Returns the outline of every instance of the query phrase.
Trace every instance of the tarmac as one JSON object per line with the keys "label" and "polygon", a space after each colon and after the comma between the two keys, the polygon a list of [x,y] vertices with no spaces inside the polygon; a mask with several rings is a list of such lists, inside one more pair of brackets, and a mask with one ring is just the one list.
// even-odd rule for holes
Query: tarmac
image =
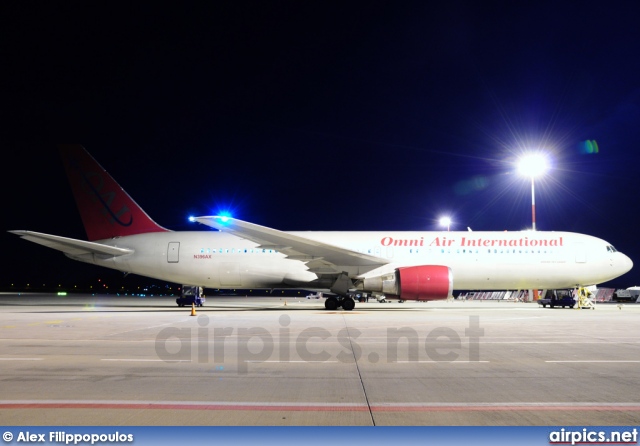
{"label": "tarmac", "polygon": [[380,303],[357,303],[354,311],[325,311],[322,299],[255,297],[209,297],[203,308],[178,308],[174,298],[101,295],[0,294],[0,425],[315,425],[383,426],[418,425],[640,425],[640,397],[637,372],[640,361],[640,305],[597,304],[595,309],[540,308],[536,303],[479,301]]}

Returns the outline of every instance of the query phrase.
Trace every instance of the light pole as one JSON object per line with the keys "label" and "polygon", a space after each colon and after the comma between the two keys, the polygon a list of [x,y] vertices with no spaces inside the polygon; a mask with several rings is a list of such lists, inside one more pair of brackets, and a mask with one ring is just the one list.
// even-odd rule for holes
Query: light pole
{"label": "light pole", "polygon": [[451,231],[450,230],[451,219],[448,217],[441,217],[439,221],[441,226],[445,226],[447,227],[447,231]]}
{"label": "light pole", "polygon": [[532,230],[536,232],[535,203],[535,188],[534,181],[535,177],[542,175],[549,169],[549,164],[548,159],[543,153],[532,153],[521,158],[518,163],[518,171],[523,175],[531,178],[531,193],[532,215]]}

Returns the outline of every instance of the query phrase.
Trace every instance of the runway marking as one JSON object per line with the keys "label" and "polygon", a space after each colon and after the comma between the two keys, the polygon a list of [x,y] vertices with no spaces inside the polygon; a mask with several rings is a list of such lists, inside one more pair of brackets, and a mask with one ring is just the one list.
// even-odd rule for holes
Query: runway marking
{"label": "runway marking", "polygon": [[[528,340],[496,341],[486,340],[481,338],[480,345],[493,344],[569,344],[573,345],[577,344],[584,345],[594,344],[627,345],[631,345],[640,344],[640,340],[629,340],[610,338],[613,340],[601,340],[585,341],[578,337],[576,340],[554,341],[534,341]],[[0,341],[27,342],[35,341],[40,342],[63,343],[86,342],[105,342],[128,343],[155,343],[156,339],[58,339],[26,338],[0,337]],[[366,338],[360,336],[357,340],[359,344],[386,344],[386,337],[374,336]],[[252,336],[238,336],[237,334],[224,338],[229,340],[238,339],[251,339]],[[319,341],[314,341],[312,340],[308,342],[319,344],[323,342]],[[16,326],[5,326],[1,328],[16,328]],[[180,342],[179,338],[174,341],[168,340],[172,342]],[[106,334],[104,336],[112,336],[116,334]],[[294,336],[297,332],[292,334]]]}
{"label": "runway marking", "polygon": [[600,341],[596,340],[592,341],[582,341],[578,340],[572,341],[569,340],[565,341],[525,341],[527,340],[519,341],[489,341],[481,340],[481,344],[572,344],[570,345],[583,344],[636,344],[640,343],[640,341],[612,341],[604,340]]}
{"label": "runway marking", "polygon": [[126,409],[153,409],[172,410],[239,411],[348,411],[369,411],[368,405],[357,403],[306,403],[284,402],[182,402],[122,401],[12,401],[0,401],[0,409],[115,409],[119,410]]}
{"label": "runway marking", "polygon": [[473,411],[635,411],[640,411],[640,403],[566,403],[563,402],[559,403],[433,403],[429,404],[419,403],[384,403],[372,406],[372,411],[381,412],[427,412],[450,411],[466,412]]}
{"label": "runway marking", "polygon": [[476,361],[462,360],[444,361],[422,360],[413,361],[411,360],[404,360],[400,361],[391,361],[388,363],[399,363],[403,364],[408,363],[413,363],[436,364],[447,364],[445,365],[454,364],[465,364],[484,363],[488,363],[491,361],[481,360]]}
{"label": "runway marking", "polygon": [[259,360],[246,360],[243,362],[248,363],[311,363],[315,364],[334,363],[338,363],[338,361],[316,361],[294,360],[283,361],[279,360],[267,360],[263,361]]}
{"label": "runway marking", "polygon": [[614,403],[610,402],[598,403],[549,402],[513,403],[506,402],[484,403],[384,403],[372,404],[370,408],[364,403],[294,402],[239,402],[217,401],[109,401],[45,400],[41,401],[25,400],[0,400],[0,409],[115,409],[120,410],[124,409],[145,410],[149,409],[168,410],[231,411],[291,411],[295,412],[314,411],[320,412],[339,411],[410,412],[445,412],[530,411],[629,411],[636,412],[640,411],[640,403]]}
{"label": "runway marking", "polygon": [[[465,364],[490,363],[491,361],[486,360],[470,361],[466,360],[444,361],[422,360],[399,360],[388,362],[391,364],[444,364],[448,365],[453,364]],[[640,363],[640,360],[545,360],[544,363]],[[322,364],[337,363],[340,361],[317,361],[295,360],[281,361],[283,360],[245,360],[244,363],[254,363],[258,364],[269,363],[279,363],[286,364],[290,363],[313,364]],[[172,360],[156,359],[134,358],[101,358],[100,361],[123,362],[192,362],[192,360]],[[46,358],[4,358],[0,357],[0,361],[41,361]]]}
{"label": "runway marking", "polygon": [[548,360],[544,362],[551,363],[640,363],[640,360]]}
{"label": "runway marking", "polygon": [[148,359],[128,358],[104,358],[99,360],[104,361],[109,361],[132,362],[184,362],[193,362],[190,360],[174,360],[152,359]]}
{"label": "runway marking", "polygon": [[127,333],[130,333],[138,331],[156,328],[165,326],[173,324],[177,324],[185,322],[190,319],[186,318],[185,319],[176,321],[169,322],[162,324],[150,326],[119,332],[106,334],[105,336],[115,336]]}

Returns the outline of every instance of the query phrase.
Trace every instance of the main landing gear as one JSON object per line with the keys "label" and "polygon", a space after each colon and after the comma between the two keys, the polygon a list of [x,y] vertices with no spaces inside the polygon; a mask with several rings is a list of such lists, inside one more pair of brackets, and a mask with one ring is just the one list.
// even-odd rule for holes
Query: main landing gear
{"label": "main landing gear", "polygon": [[335,310],[339,307],[341,307],[346,311],[350,311],[354,309],[355,305],[355,301],[349,296],[329,296],[325,301],[325,308],[331,311]]}

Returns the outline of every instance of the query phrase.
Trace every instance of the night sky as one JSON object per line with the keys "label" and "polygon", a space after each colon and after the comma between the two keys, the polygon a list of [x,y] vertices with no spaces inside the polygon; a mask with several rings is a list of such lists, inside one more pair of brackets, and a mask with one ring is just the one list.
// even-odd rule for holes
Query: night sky
{"label": "night sky", "polygon": [[57,143],[81,143],[158,224],[173,230],[207,230],[187,221],[188,215],[209,215],[228,210],[238,218],[283,230],[439,230],[438,217],[447,214],[453,219],[452,230],[521,230],[531,226],[530,181],[516,173],[515,160],[528,149],[543,149],[552,159],[553,168],[536,182],[537,230],[575,231],[603,238],[631,257],[638,267],[607,286],[621,288],[640,284],[640,247],[637,167],[640,159],[640,4],[631,1],[473,2],[372,1],[350,2],[217,1],[207,6],[186,5],[113,7],[98,5],[4,3],[1,7],[2,110],[3,261],[1,286],[17,281],[68,281],[84,276],[120,277],[121,273],[75,262],[58,252],[19,239],[5,230],[24,229],[86,239],[56,148]]}

